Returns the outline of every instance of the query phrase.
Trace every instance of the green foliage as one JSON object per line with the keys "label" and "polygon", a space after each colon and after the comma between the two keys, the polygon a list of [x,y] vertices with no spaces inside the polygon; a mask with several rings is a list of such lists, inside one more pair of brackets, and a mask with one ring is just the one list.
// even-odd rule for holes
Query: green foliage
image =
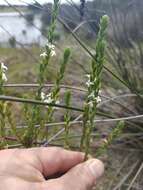
{"label": "green foliage", "polygon": [[[56,101],[57,101],[59,97],[60,87],[61,82],[64,76],[66,67],[70,57],[70,49],[68,48],[66,49],[65,49],[63,57],[63,61],[62,59],[60,66],[60,70],[57,74],[57,76],[55,84],[53,90],[51,92],[50,97],[52,101],[52,103],[56,103]],[[54,112],[54,109],[52,107],[48,107],[47,112],[47,118],[46,118],[48,122],[51,122],[52,121],[52,117]]]}
{"label": "green foliage", "polygon": [[[65,143],[64,147],[66,148],[70,148],[69,142],[69,138],[70,130],[69,132],[70,128],[70,122],[71,118],[70,113],[71,115],[70,110],[67,109],[65,115],[64,114],[65,128]],[[68,108],[70,106],[71,96],[71,92],[69,91],[68,90],[65,94],[65,104]]]}
{"label": "green foliage", "polygon": [[16,46],[16,40],[14,36],[13,36],[9,38],[9,41],[10,47],[15,48]]}
{"label": "green foliage", "polygon": [[100,24],[100,28],[97,39],[96,44],[96,53],[93,60],[92,61],[91,67],[91,71],[89,75],[87,76],[88,78],[87,87],[88,85],[88,92],[84,108],[83,121],[83,132],[81,140],[81,144],[80,146],[82,151],[85,150],[85,158],[86,160],[89,152],[89,150],[91,137],[91,133],[94,125],[94,120],[96,113],[96,108],[98,103],[100,102],[99,91],[101,87],[101,74],[103,67],[104,62],[105,46],[105,42],[106,32],[109,21],[109,20],[108,16],[103,16],[101,19]]}
{"label": "green foliage", "polygon": [[101,148],[98,148],[96,152],[96,156],[99,157],[105,154],[107,151],[109,147],[116,138],[120,137],[121,133],[122,135],[123,130],[125,127],[125,123],[122,121],[120,121],[117,125],[112,131],[104,142],[100,147]]}
{"label": "green foliage", "polygon": [[1,102],[0,105],[0,149],[4,148],[7,144],[5,138],[6,136],[5,129],[6,119],[5,121],[6,117],[6,113],[7,115],[6,110],[6,105],[7,107],[6,103]]}
{"label": "green foliage", "polygon": [[[63,49],[64,43],[55,42],[56,26],[59,9],[59,1],[55,0],[54,5],[50,4],[52,7],[52,14],[48,11],[49,17],[45,22],[46,32],[48,29],[48,40],[42,54],[40,56],[40,62],[38,65],[38,76],[35,74],[31,76],[36,70],[33,66],[36,62],[27,61],[28,54],[24,54],[22,62],[24,67],[20,67],[18,55],[21,49],[11,49],[10,53],[5,50],[4,60],[9,63],[9,68],[18,71],[23,71],[15,74],[16,80],[19,81],[18,76],[27,76],[22,78],[20,82],[25,78],[24,81],[29,82],[29,75],[32,79],[32,83],[36,81],[35,76],[37,77],[37,88],[33,88],[28,91],[21,88],[16,91],[5,90],[6,74],[2,67],[0,69],[0,95],[10,95],[12,94],[23,98],[14,97],[10,99],[6,96],[0,96],[1,101],[0,104],[0,148],[15,147],[19,146],[23,147],[46,146],[51,143],[53,145],[63,146],[68,149],[79,149],[79,144],[81,151],[85,151],[85,159],[87,159],[89,154],[93,148],[96,157],[102,158],[112,146],[110,147],[115,140],[121,136],[125,127],[123,120],[116,125],[111,127],[110,122],[124,118],[117,118],[117,112],[120,116],[124,114],[128,117],[126,122],[126,130],[130,129],[132,133],[127,133],[127,135],[125,130],[122,139],[121,144],[126,141],[136,147],[139,146],[142,148],[141,138],[142,132],[142,120],[131,121],[129,120],[131,113],[136,114],[131,119],[138,117],[137,112],[142,109],[142,98],[137,97],[142,94],[142,54],[142,42],[137,41],[137,37],[141,30],[137,27],[133,27],[133,37],[131,29],[128,37],[128,23],[121,24],[126,20],[121,19],[120,24],[116,23],[116,15],[119,19],[121,16],[110,13],[116,9],[106,11],[111,17],[112,22],[115,22],[113,29],[115,29],[114,38],[112,35],[112,26],[109,30],[109,44],[106,49],[106,37],[109,20],[108,16],[103,16],[100,20],[100,24],[98,27],[100,15],[103,15],[102,9],[109,9],[109,2],[103,1],[86,2],[89,7],[95,6],[92,17],[96,22],[87,24],[96,31],[96,45],[94,42],[94,34],[88,29],[91,38],[87,38],[88,42],[87,45],[82,42],[83,36],[83,32],[79,32],[80,40],[75,31],[71,34],[74,38],[74,44],[70,35],[68,39],[68,45],[75,48],[77,41],[80,45],[77,49],[76,54],[71,55],[71,50],[68,48],[63,51],[62,58],[59,52],[59,47]],[[120,101],[116,101],[116,98],[124,97],[124,95],[109,98],[110,93],[119,93],[115,90],[118,89],[121,81],[130,91],[139,95],[135,98],[138,102],[131,101],[130,106],[123,105]],[[74,72],[81,79],[83,73],[78,68],[78,62],[86,74],[88,80],[86,84],[87,89],[84,89],[85,85],[83,81],[79,80],[79,86],[74,86],[70,87],[64,85],[75,84],[71,79],[75,77]],[[110,1],[113,7],[119,6],[118,15],[122,10],[125,14],[126,9],[122,4],[128,4],[129,0],[125,0],[120,6],[118,1]],[[77,26],[78,19],[74,19],[75,20],[67,25],[71,28]],[[81,91],[85,94],[76,93],[65,90],[67,88]],[[10,100],[18,101],[23,103],[23,108],[17,103],[9,103]],[[65,75],[69,61],[73,64],[68,71],[68,75]],[[25,68],[30,70],[27,75],[23,75]],[[85,19],[81,25],[86,23],[86,13],[82,12]],[[50,66],[52,66],[54,73],[50,74]],[[35,51],[36,58],[39,57],[39,52]],[[17,59],[11,59],[12,52],[15,52],[13,56]],[[51,86],[47,87],[48,81],[52,82]],[[120,27],[124,27],[124,32],[120,31]],[[72,13],[70,18],[77,18]],[[84,113],[79,116],[76,111]],[[89,48],[93,44],[94,51]],[[94,11],[101,7],[100,12]],[[106,85],[112,86],[112,91]],[[112,75],[119,81],[113,80]],[[103,88],[103,93],[100,93],[101,87]],[[99,103],[103,95],[103,102]],[[104,67],[108,72],[103,72]],[[114,104],[106,104],[111,101]],[[110,79],[108,73],[112,74]],[[111,118],[109,120],[101,117]],[[116,107],[115,105],[121,106],[121,108]],[[82,52],[82,47],[86,52]],[[115,75],[120,73],[120,77]],[[104,65],[106,57],[106,66]],[[79,99],[84,102],[78,102]],[[56,48],[54,44],[58,44]],[[83,108],[79,107],[83,104]],[[138,107],[141,109],[134,109]],[[122,77],[122,81],[119,78]],[[133,94],[133,97],[137,95]]]}
{"label": "green foliage", "polygon": [[[2,101],[0,103],[0,149],[5,147],[7,144],[5,138],[6,135],[5,130],[6,121],[7,111],[6,112],[7,103]],[[3,86],[7,79],[6,74],[7,67],[3,64],[5,63],[0,63],[0,95],[3,95],[4,93],[4,88]]]}
{"label": "green foliage", "polygon": [[46,76],[47,71],[47,67],[49,63],[52,53],[53,50],[54,52],[54,47],[53,43],[54,33],[56,26],[57,17],[58,13],[59,6],[59,2],[60,1],[56,0],[53,6],[52,13],[52,17],[50,25],[48,32],[48,39],[45,50],[44,55],[43,57],[41,54],[42,58],[40,65],[39,72],[38,82],[40,87],[39,86],[38,93],[38,98],[40,98],[42,89],[42,85],[44,84]]}
{"label": "green foliage", "polygon": [[52,10],[52,16],[50,26],[48,33],[48,39],[49,43],[51,43],[52,45],[53,41],[53,37],[56,26],[57,17],[59,9],[60,3],[60,1],[58,0],[54,0],[54,4]]}
{"label": "green foliage", "polygon": [[[91,62],[90,71],[88,75],[87,74],[88,80],[86,83],[87,87],[87,94],[86,99],[84,104],[83,117],[83,128],[80,147],[82,151],[85,151],[85,159],[87,159],[90,149],[91,134],[95,126],[94,121],[97,111],[97,105],[101,100],[99,94],[101,87],[101,76],[105,59],[106,35],[109,22],[109,17],[105,15],[101,18],[100,23],[99,31],[97,37],[95,48],[96,52]],[[55,112],[55,108],[49,105],[44,108],[44,111],[41,106],[37,105],[30,106],[25,103],[23,107],[24,118],[26,122],[27,127],[20,132],[17,131],[16,124],[13,117],[11,110],[11,105],[2,103],[0,115],[1,116],[0,123],[1,128],[0,133],[2,141],[1,148],[7,147],[7,142],[5,139],[6,133],[5,129],[6,119],[10,127],[10,132],[16,137],[17,141],[25,147],[32,147],[40,139],[46,142],[50,134],[48,128],[45,128],[45,124],[49,124],[54,120],[53,116]],[[60,96],[61,84],[65,75],[66,68],[70,58],[71,52],[69,48],[65,49],[64,51],[62,60],[60,62],[59,70],[56,75],[55,83],[49,94],[46,95],[43,91],[44,85],[45,85],[48,72],[48,66],[50,61],[52,61],[52,57],[56,55],[54,43],[54,35],[59,7],[59,1],[55,0],[52,10],[52,16],[48,33],[48,40],[43,53],[40,56],[41,58],[39,66],[38,82],[39,86],[35,96],[36,100],[55,105],[60,103]],[[70,109],[67,109],[64,116],[64,131],[64,144],[65,148],[70,148],[69,138],[70,132],[71,113]],[[107,143],[100,147],[96,154],[100,154],[106,151],[108,147],[116,137],[117,137],[121,134],[121,130],[123,125],[120,123],[112,132],[107,139]],[[68,108],[71,106],[71,92],[65,91],[64,101],[66,108]],[[2,78],[3,71],[2,68],[0,73],[1,83],[1,94],[3,94],[3,88],[4,82]],[[37,124],[39,126],[36,129]]]}
{"label": "green foliage", "polygon": [[[50,26],[48,33],[48,41],[45,48],[45,52],[42,54],[41,55],[42,59],[40,63],[39,70],[38,81],[39,87],[37,91],[36,97],[34,97],[38,100],[41,100],[41,97],[43,86],[45,83],[47,72],[47,67],[49,63],[51,56],[53,56],[54,50],[53,39],[54,31],[56,26],[57,14],[58,14],[59,2],[60,1],[56,0],[54,3],[53,7],[52,18]],[[38,128],[36,131],[35,126],[35,125],[42,122],[43,125],[43,117],[41,114],[41,109],[39,106],[35,105],[32,108],[32,110],[30,120],[26,121],[28,122],[28,128],[25,132],[23,140],[23,144],[27,147],[31,147],[34,142],[37,138],[38,132]],[[49,113],[48,117],[50,118],[51,117],[49,112],[48,110],[47,113]]]}
{"label": "green foliage", "polygon": [[[82,151],[85,151],[85,158],[88,157],[91,138],[91,134],[94,126],[94,120],[96,115],[98,103],[101,101],[99,94],[101,87],[101,76],[104,64],[105,58],[106,37],[107,29],[109,22],[109,17],[105,15],[101,18],[95,48],[96,52],[91,62],[90,72],[87,76],[88,80],[86,83],[88,92],[86,98],[84,105],[83,116],[83,128],[80,147]],[[65,75],[66,68],[69,61],[71,52],[69,48],[65,49],[62,60],[60,61],[60,65],[59,70],[56,75],[55,83],[49,94],[43,93],[43,88],[46,82],[48,73],[48,67],[49,63],[56,54],[54,43],[54,37],[56,26],[57,19],[59,8],[59,0],[55,0],[52,8],[52,12],[50,21],[50,25],[48,31],[48,40],[45,47],[44,52],[40,55],[41,59],[39,66],[38,82],[39,86],[36,94],[34,99],[50,104],[59,104],[60,94],[61,87],[60,86],[62,82]],[[41,106],[35,105],[32,106],[24,105],[23,109],[24,115],[25,120],[28,127],[21,132],[25,133],[21,136],[17,133],[15,123],[12,119],[13,116],[8,108],[6,109],[8,122],[11,126],[12,132],[17,138],[19,142],[23,144],[25,147],[29,147],[34,146],[34,142],[36,142],[41,136],[42,130],[47,132],[42,134],[42,140],[48,140],[48,130],[44,130],[44,124],[53,122],[53,115],[56,109],[50,105],[45,107],[44,112]],[[69,130],[70,126],[71,114],[68,108],[64,116],[65,126],[65,147],[68,148],[69,146]],[[70,107],[71,96],[71,92],[65,92],[65,105],[67,108]],[[1,127],[2,136],[5,136],[4,131]],[[1,114],[3,118],[4,112],[2,109]],[[34,127],[39,124],[39,129]],[[3,87],[3,82],[0,86]],[[113,139],[114,137],[114,131],[113,133]],[[2,73],[1,76],[2,79]]]}
{"label": "green foliage", "polygon": [[2,68],[0,65],[0,95],[3,94],[3,84],[4,82],[2,78],[3,73]]}

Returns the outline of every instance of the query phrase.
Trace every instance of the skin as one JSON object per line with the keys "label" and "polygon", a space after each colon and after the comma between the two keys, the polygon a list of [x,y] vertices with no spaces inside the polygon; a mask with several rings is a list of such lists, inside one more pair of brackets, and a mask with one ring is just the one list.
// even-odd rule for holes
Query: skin
{"label": "skin", "polygon": [[[51,147],[47,148],[42,148],[22,149],[18,149],[0,150],[0,190],[74,190],[90,190],[93,186],[98,180],[102,174],[104,170],[104,166],[103,166],[102,162],[96,159],[91,159],[83,163],[84,157],[83,153],[70,151],[55,147]],[[64,174],[59,177],[51,179],[50,177],[58,173]],[[50,178],[50,179],[46,180],[45,178]]]}

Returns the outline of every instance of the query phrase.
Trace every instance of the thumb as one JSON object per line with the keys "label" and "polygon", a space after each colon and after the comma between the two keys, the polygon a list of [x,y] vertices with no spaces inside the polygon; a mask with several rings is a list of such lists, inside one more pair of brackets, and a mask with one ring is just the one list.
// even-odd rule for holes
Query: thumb
{"label": "thumb", "polygon": [[[55,180],[52,180],[50,184],[52,188],[50,189],[55,190],[60,189],[57,187],[61,187],[60,190],[65,190],[89,190],[96,184],[98,180],[102,175],[104,171],[104,167],[103,163],[99,160],[95,159],[91,159],[87,161],[77,165],[67,172],[66,174],[59,178]],[[48,187],[48,183],[47,181],[47,185]]]}
{"label": "thumb", "polygon": [[91,159],[87,161],[78,165],[73,168],[67,173],[63,176],[62,177],[61,179],[63,182],[68,188],[65,189],[74,190],[87,190],[91,188],[95,183],[96,185],[97,180],[101,177],[104,171],[104,167],[103,163],[99,160],[95,159]]}

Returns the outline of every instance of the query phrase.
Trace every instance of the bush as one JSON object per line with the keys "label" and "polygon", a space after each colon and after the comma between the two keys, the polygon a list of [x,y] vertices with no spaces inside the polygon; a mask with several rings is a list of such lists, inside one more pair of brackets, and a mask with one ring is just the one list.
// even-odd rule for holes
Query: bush
{"label": "bush", "polygon": [[10,47],[15,48],[16,46],[16,40],[14,36],[13,36],[9,38],[9,43]]}

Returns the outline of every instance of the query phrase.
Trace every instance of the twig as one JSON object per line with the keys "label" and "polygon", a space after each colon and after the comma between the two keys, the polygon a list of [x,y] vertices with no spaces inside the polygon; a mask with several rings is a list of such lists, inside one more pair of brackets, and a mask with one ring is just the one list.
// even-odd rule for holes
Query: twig
{"label": "twig", "polygon": [[132,187],[135,181],[142,170],[143,168],[143,163],[141,163],[141,165],[138,170],[136,174],[130,184],[128,188],[126,189],[129,190],[132,188]]}
{"label": "twig", "polygon": [[134,153],[130,153],[123,161],[123,164],[122,162],[121,166],[117,171],[113,178],[109,184],[108,189],[106,190],[111,190],[112,188],[112,184],[113,186],[114,181],[117,177],[117,175],[118,177],[121,171],[125,166],[127,163],[129,159],[133,154]]}
{"label": "twig", "polygon": [[[4,87],[9,88],[24,88],[22,87],[27,88],[35,88],[39,87],[39,84],[7,84],[3,85]],[[81,91],[86,92],[88,91],[86,89],[74,86],[66,85],[60,85],[61,88],[70,89]],[[54,87],[55,84],[44,84],[43,87],[46,88],[50,87]]]}
{"label": "twig", "polygon": [[[59,131],[47,141],[44,145],[45,147],[48,146],[49,142],[50,144],[51,142],[52,141],[61,134],[65,131],[65,128],[63,128]],[[75,119],[73,122],[76,122],[79,118],[79,116],[76,118]],[[69,125],[71,126],[71,121]],[[65,121],[64,124],[65,126]]]}
{"label": "twig", "polygon": [[76,111],[83,112],[83,110],[78,108],[70,107],[68,107],[64,105],[54,104],[50,103],[46,103],[41,101],[30,99],[19,98],[10,96],[0,96],[0,100],[6,101],[17,102],[23,103],[34,104],[39,105],[56,107],[60,108],[73,110]]}
{"label": "twig", "polygon": [[139,162],[139,160],[137,160],[132,166],[129,171],[122,179],[116,186],[116,187],[112,189],[114,190],[118,190],[120,187],[121,189],[121,187],[128,178],[132,173],[138,164]]}

